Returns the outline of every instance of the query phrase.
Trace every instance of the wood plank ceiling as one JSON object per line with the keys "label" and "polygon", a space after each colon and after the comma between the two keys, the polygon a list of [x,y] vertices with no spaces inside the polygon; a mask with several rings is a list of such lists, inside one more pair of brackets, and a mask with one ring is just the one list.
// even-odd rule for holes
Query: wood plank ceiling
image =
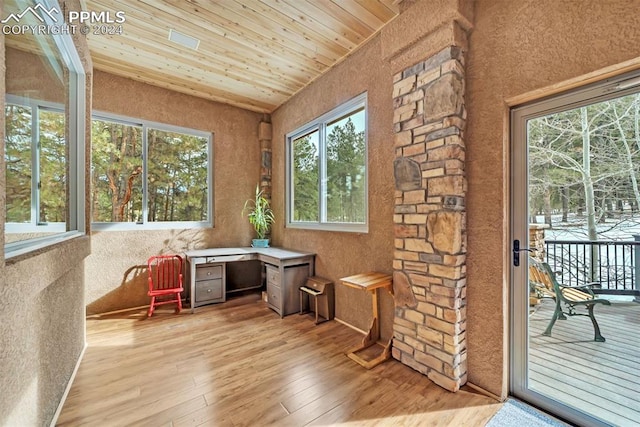
{"label": "wood plank ceiling", "polygon": [[[123,11],[126,19],[122,26],[123,34],[105,35],[88,34],[88,40],[93,62],[96,69],[177,91],[259,112],[271,112],[310,82],[346,56],[398,14],[398,0],[142,0],[124,2],[119,0],[85,0],[81,2],[86,11]],[[201,40],[196,51],[167,39],[171,29]]]}

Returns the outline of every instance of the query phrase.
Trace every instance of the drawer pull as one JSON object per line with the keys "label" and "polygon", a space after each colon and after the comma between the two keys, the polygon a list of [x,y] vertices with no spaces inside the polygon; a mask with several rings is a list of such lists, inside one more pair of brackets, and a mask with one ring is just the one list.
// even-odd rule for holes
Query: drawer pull
{"label": "drawer pull", "polygon": [[212,289],[207,289],[207,292],[210,293],[212,292]]}

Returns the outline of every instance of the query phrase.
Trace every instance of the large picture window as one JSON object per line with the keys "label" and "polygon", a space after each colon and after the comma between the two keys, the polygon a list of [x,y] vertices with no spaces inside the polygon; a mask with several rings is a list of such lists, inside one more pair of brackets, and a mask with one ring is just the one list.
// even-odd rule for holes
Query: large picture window
{"label": "large picture window", "polygon": [[144,226],[148,228],[180,228],[212,225],[211,144],[211,134],[199,131],[105,115],[95,115],[92,124],[92,160],[91,183],[92,220],[94,229],[129,229]]}
{"label": "large picture window", "polygon": [[[80,235],[84,232],[84,185],[85,75],[70,34],[25,31],[21,33],[5,34],[5,100],[4,171],[6,182],[5,199],[5,258],[11,258]],[[44,24],[54,27],[63,20],[59,4],[52,0],[42,0],[37,3],[30,0],[21,0],[16,2],[5,2],[4,16],[20,16],[22,28]],[[37,14],[45,9],[50,13]]]}
{"label": "large picture window", "polygon": [[367,232],[367,154],[366,131],[366,94],[363,94],[287,135],[287,227],[360,232]]}

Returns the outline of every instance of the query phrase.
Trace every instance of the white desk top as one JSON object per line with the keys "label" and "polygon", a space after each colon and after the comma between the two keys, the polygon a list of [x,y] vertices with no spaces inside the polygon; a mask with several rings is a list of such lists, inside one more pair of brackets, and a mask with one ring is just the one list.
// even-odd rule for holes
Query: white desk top
{"label": "white desk top", "polygon": [[260,254],[278,259],[289,259],[315,255],[314,253],[298,251],[288,249],[272,247],[266,248],[240,247],[235,247],[231,248],[210,248],[186,251],[187,258],[226,256],[239,255]]}

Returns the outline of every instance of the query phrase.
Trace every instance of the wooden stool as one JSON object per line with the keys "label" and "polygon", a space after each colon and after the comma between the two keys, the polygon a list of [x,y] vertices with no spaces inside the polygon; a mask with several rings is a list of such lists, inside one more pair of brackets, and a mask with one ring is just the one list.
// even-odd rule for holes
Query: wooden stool
{"label": "wooden stool", "polygon": [[[310,306],[310,298],[314,297],[315,317],[315,325],[333,319],[334,315],[334,304],[333,283],[329,280],[321,277],[313,276],[308,278],[306,284],[300,287],[300,314],[306,313],[304,302],[304,295],[308,295],[309,304]],[[323,310],[326,316],[322,322],[319,321],[319,298],[322,301],[324,310]]]}

